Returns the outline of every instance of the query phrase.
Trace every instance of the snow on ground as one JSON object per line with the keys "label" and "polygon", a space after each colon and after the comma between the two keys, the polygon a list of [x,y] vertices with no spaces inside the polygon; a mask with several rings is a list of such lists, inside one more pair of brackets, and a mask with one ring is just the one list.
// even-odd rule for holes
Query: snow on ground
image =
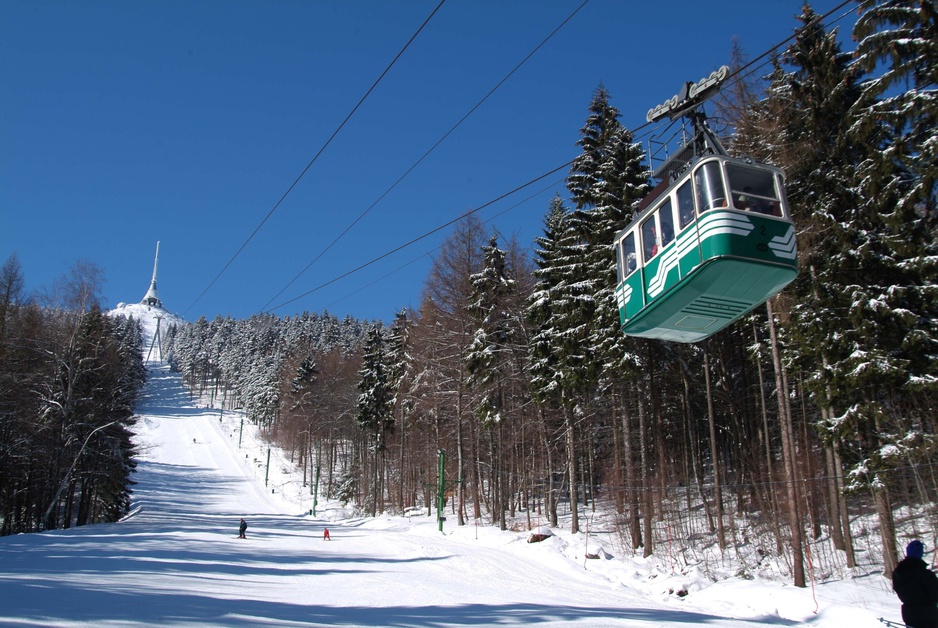
{"label": "snow on ground", "polygon": [[[140,406],[137,443],[142,447],[131,514],[119,523],[0,538],[0,626],[382,626],[429,628],[514,625],[603,627],[608,626],[815,626],[819,628],[876,626],[878,616],[898,621],[898,604],[882,576],[867,573],[798,590],[781,580],[728,578],[715,583],[701,572],[675,573],[663,559],[622,556],[610,534],[572,535],[559,529],[544,543],[527,543],[527,532],[504,532],[487,525],[457,527],[452,516],[440,534],[434,517],[361,517],[337,503],[320,500],[315,517],[309,514],[313,501],[300,472],[274,448],[267,473],[267,447],[255,429],[237,413],[208,408],[190,399],[178,375],[151,360],[149,382]],[[247,540],[236,538],[239,517],[248,520]],[[585,561],[586,551],[609,557]],[[327,526],[333,540],[322,540]]]}
{"label": "snow on ground", "polygon": [[113,309],[107,313],[113,316],[122,315],[140,322],[143,330],[143,357],[148,363],[159,364],[162,360],[161,348],[160,343],[154,341],[163,339],[167,329],[173,325],[185,323],[184,319],[173,314],[164,308],[147,305],[140,303],[120,303]]}

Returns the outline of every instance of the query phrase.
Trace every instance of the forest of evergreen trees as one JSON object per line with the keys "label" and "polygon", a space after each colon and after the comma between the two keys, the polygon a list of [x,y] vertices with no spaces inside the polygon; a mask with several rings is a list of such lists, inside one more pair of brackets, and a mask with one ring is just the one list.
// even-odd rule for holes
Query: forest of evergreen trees
{"label": "forest of evergreen trees", "polygon": [[98,300],[101,272],[92,264],[80,262],[50,293],[34,299],[24,295],[24,278],[15,254],[0,267],[0,536],[117,520],[129,510],[135,450],[131,440],[135,405],[146,378],[142,354],[142,335],[138,322],[125,318],[111,318],[100,311]]}
{"label": "forest of evergreen trees", "polygon": [[[447,452],[447,511],[460,525],[482,520],[505,529],[544,521],[580,530],[582,516],[597,510],[613,511],[624,542],[648,557],[667,542],[685,545],[704,537],[727,553],[743,542],[764,542],[761,551],[787,564],[796,585],[805,586],[805,555],[814,540],[828,536],[853,566],[855,522],[861,513],[876,516],[887,575],[897,562],[896,513],[915,519],[922,535],[938,538],[938,418],[938,309],[936,229],[938,154],[938,21],[934,1],[860,0],[853,30],[853,50],[805,4],[795,40],[773,60],[765,78],[735,73],[714,105],[729,151],[782,167],[799,244],[799,276],[784,292],[709,340],[691,346],[622,336],[613,292],[616,269],[611,242],[650,187],[645,154],[601,85],[592,96],[563,196],[550,200],[533,250],[469,217],[458,224],[434,258],[418,310],[399,312],[390,326],[315,314],[205,320],[167,330],[164,352],[194,392],[225,408],[242,410],[303,469],[309,483],[321,471],[321,489],[372,514],[433,507],[440,450]],[[43,308],[20,300],[15,259],[0,279],[0,510],[3,534],[112,519],[126,507],[133,403],[142,381],[139,332],[131,321],[108,321],[95,307]],[[732,66],[745,66],[738,50]]]}
{"label": "forest of evergreen trees", "polygon": [[705,535],[727,552],[752,530],[773,541],[763,551],[785,559],[796,585],[805,586],[805,544],[828,535],[851,567],[856,559],[851,522],[859,513],[876,513],[883,547],[882,565],[888,575],[896,561],[896,512],[915,512],[932,536],[938,535],[936,384],[938,345],[936,274],[936,175],[938,171],[938,23],[934,3],[909,0],[861,1],[853,31],[856,50],[844,51],[837,35],[805,4],[795,40],[773,60],[765,81],[738,75],[718,98],[717,109],[730,150],[785,169],[792,215],[798,230],[800,276],[783,293],[704,343],[685,345],[624,337],[619,331],[612,239],[650,188],[644,154],[601,85],[593,95],[567,182],[568,197],[550,201],[533,255],[515,240],[505,241],[472,216],[459,223],[435,258],[418,311],[401,311],[390,326],[365,326],[309,315],[290,320],[261,315],[245,321],[201,321],[170,335],[172,362],[199,393],[224,394],[229,407],[243,407],[310,475],[318,464],[328,493],[359,505],[366,513],[399,512],[434,504],[439,450],[447,451],[447,508],[460,525],[481,519],[502,527],[563,519],[577,532],[583,511],[614,509],[624,539],[648,556],[666,539],[680,543]]}

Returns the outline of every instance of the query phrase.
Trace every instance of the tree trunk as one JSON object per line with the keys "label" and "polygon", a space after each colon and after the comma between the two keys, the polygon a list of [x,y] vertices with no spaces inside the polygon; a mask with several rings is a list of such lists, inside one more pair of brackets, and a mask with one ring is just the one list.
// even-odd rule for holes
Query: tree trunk
{"label": "tree trunk", "polygon": [[713,401],[709,360],[709,352],[705,349],[703,354],[704,360],[705,382],[708,411],[709,434],[716,513],[717,535],[718,543],[721,550],[726,550],[726,536],[724,524],[722,487],[720,481],[720,471],[717,440],[716,439],[715,416]]}
{"label": "tree trunk", "polygon": [[[781,531],[779,522],[780,514],[775,481],[775,465],[771,450],[770,434],[765,394],[765,383],[762,369],[761,350],[755,359],[758,371],[760,408],[762,416],[762,423],[763,441],[768,479],[768,488],[765,492],[768,498],[767,502],[771,505],[773,514],[770,518],[772,518],[776,541],[776,553],[781,556],[783,549],[783,545]],[[754,343],[759,346],[759,339],[755,324],[753,327]]]}
{"label": "tree trunk", "polygon": [[648,434],[646,418],[646,400],[643,388],[639,383],[638,398],[639,430],[640,434],[640,451],[641,479],[640,488],[643,492],[644,516],[644,543],[643,556],[647,558],[653,554],[654,548],[652,527],[654,512],[653,498],[651,494],[651,488],[648,481]]}
{"label": "tree trunk", "polygon": [[639,494],[635,489],[635,475],[630,424],[630,415],[627,403],[623,399],[622,408],[622,429],[624,446],[626,498],[628,507],[628,527],[632,544],[632,549],[636,549],[644,544],[643,543],[637,499]]}
{"label": "tree trunk", "polygon": [[846,502],[845,489],[843,482],[843,466],[839,452],[839,448],[836,443],[833,449],[834,476],[837,488],[837,494],[839,501],[839,510],[841,518],[841,526],[844,542],[844,550],[846,553],[847,565],[850,569],[856,567],[856,560],[850,525],[849,513]]}
{"label": "tree trunk", "polygon": [[555,484],[553,460],[553,450],[551,446],[543,408],[538,405],[537,409],[542,441],[545,453],[546,475],[547,473],[546,504],[547,514],[549,518],[549,525],[556,528],[558,524],[557,509],[557,500]]}
{"label": "tree trunk", "polygon": [[611,386],[611,425],[613,441],[614,471],[617,486],[619,487],[614,493],[616,513],[621,517],[624,512],[623,492],[621,488],[626,483],[623,476],[623,468],[621,448],[622,447],[620,431],[618,426],[617,411],[618,397],[616,394],[615,386]]}
{"label": "tree trunk", "polygon": [[[463,432],[461,422],[457,421],[456,431],[457,443],[457,487],[456,491],[458,498],[458,526],[466,525],[465,508],[465,500],[466,496],[465,483],[463,480],[464,456]],[[402,469],[404,468],[402,461]]]}
{"label": "tree trunk", "polygon": [[571,533],[575,534],[579,532],[578,508],[577,502],[576,465],[576,452],[573,413],[573,408],[565,404],[565,412],[564,416],[568,470],[568,492],[571,514]]}
{"label": "tree trunk", "polygon": [[874,501],[879,522],[881,540],[883,548],[884,575],[891,580],[893,571],[898,563],[896,547],[896,537],[891,498],[888,487],[884,485],[873,490]]}
{"label": "tree trunk", "polygon": [[[824,447],[825,456],[827,500],[831,514],[830,528],[831,536],[835,549],[840,550],[844,550],[845,546],[845,542],[841,523],[842,519],[840,511],[840,502],[837,493],[837,488],[836,473],[833,454],[832,447]],[[826,420],[829,416],[826,408],[821,408],[822,417]]]}
{"label": "tree trunk", "polygon": [[768,319],[779,409],[779,418],[781,426],[782,453],[786,476],[786,489],[788,500],[788,515],[791,537],[793,568],[793,584],[798,587],[806,587],[804,564],[803,534],[799,509],[798,482],[795,464],[794,440],[787,392],[774,323],[774,313],[770,299],[766,304]]}

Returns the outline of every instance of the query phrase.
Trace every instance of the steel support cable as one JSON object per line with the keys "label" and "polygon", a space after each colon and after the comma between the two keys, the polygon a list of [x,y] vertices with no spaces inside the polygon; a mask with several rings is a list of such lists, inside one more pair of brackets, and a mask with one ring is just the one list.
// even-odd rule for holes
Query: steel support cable
{"label": "steel support cable", "polygon": [[[854,0],[845,0],[826,13],[818,16],[815,19],[801,27],[797,28],[792,34],[773,46],[767,49],[761,54],[736,70],[729,74],[726,81],[736,78],[738,81],[745,77],[738,78],[752,66],[759,62],[784,45],[795,38],[804,29],[812,25],[816,22],[822,22],[841,9],[845,6],[854,2]],[[838,22],[854,11],[851,9],[835,19],[833,23]],[[758,68],[753,68],[753,72],[765,65],[768,61],[761,63]]]}
{"label": "steel support cable", "polygon": [[[273,311],[296,301],[357,272],[429,236],[467,216],[480,210],[556,172],[567,165],[572,164],[572,160],[564,165],[540,176],[491,201],[469,212],[463,214],[457,218],[426,233],[394,249],[316,287],[298,296],[283,302],[266,311]],[[776,44],[768,48],[761,54],[729,75],[727,81],[737,76],[797,36],[799,32],[809,25],[805,25],[796,29],[792,34]],[[822,21],[852,2],[852,0],[845,0],[823,15],[817,17],[815,21]],[[646,122],[630,130],[634,138],[637,133],[654,123]],[[843,19],[845,14],[836,19]]]}
{"label": "steel support cable", "polygon": [[296,301],[351,275],[384,259],[450,226],[471,215],[504,199],[529,186],[550,176],[571,165],[573,161],[569,161],[561,165],[475,208],[465,212],[455,218],[428,231],[395,248],[380,255],[360,265],[293,298],[283,302],[267,310],[271,312]]}
{"label": "steel support cable", "polygon": [[[442,248],[442,245],[438,245],[415,258],[380,277],[366,284],[326,305],[324,309],[327,310],[342,301],[378,283],[420,260],[424,257],[428,256]],[[488,223],[544,193],[554,187],[563,184],[564,179],[555,181],[511,206],[508,207],[485,220],[484,223]]]}
{"label": "steel support cable", "polygon": [[[793,33],[781,41],[768,48],[762,53],[750,61],[730,73],[725,80],[727,83],[732,80],[742,80],[768,63],[768,60],[762,61],[775,51],[795,38],[804,29],[816,22],[822,22],[848,4],[852,4],[854,0],[845,0],[825,14],[817,16],[812,22],[796,29]],[[646,122],[631,130],[633,136],[647,127],[657,123],[658,129],[665,124],[671,124],[671,122]],[[852,8],[836,18],[832,23],[837,23],[853,12]],[[650,130],[640,137],[645,137],[654,131]],[[749,69],[759,62],[758,67]]]}
{"label": "steel support cable", "polygon": [[262,220],[204,290],[183,312],[183,316],[205,295],[240,254],[297,185],[311,167],[318,159],[329,145],[399,59],[442,6],[446,0],[441,0],[438,4],[375,81],[319,150]]}
{"label": "steel support cable", "polygon": [[584,7],[591,0],[585,0],[550,33],[464,115],[412,165],[385,191],[329,244],[305,267],[276,294],[261,307],[262,312],[310,268],[393,190],[419,165],[506,82]]}
{"label": "steel support cable", "polygon": [[[351,275],[435,233],[465,217],[501,200],[514,193],[558,171],[567,165],[572,164],[572,160],[566,164],[530,181],[499,197],[488,202],[472,211],[464,213],[459,217],[424,234],[394,249],[320,285],[300,295],[275,306],[267,311],[273,311],[298,300]],[[731,74],[727,79],[733,78],[796,37],[799,32],[809,25],[806,25],[794,30],[793,34],[771,47],[754,59]],[[822,21],[851,2],[853,0],[845,0],[823,15],[819,16],[816,21]],[[647,122],[629,130],[633,136],[653,123]],[[843,19],[843,15],[837,19]]]}

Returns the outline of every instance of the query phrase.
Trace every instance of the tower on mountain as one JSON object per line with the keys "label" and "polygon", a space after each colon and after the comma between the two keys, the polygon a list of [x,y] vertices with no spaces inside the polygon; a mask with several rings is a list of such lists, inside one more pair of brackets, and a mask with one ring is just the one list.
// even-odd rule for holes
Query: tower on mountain
{"label": "tower on mountain", "polygon": [[159,298],[157,288],[157,272],[159,248],[159,240],[156,247],[156,254],[155,258],[152,278],[150,286],[141,303],[147,305],[160,308],[164,308]]}

